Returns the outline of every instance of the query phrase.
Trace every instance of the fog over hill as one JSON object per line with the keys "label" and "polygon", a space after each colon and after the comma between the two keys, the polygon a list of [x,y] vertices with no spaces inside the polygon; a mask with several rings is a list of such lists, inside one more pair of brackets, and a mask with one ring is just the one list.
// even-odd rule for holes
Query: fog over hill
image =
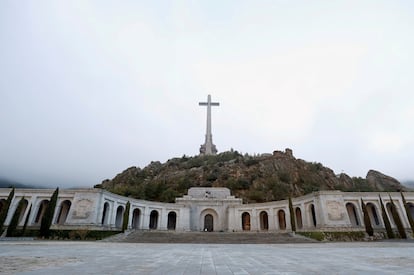
{"label": "fog over hill", "polygon": [[12,180],[1,177],[0,178],[0,188],[7,188],[11,187],[20,188],[27,188],[31,189],[38,188],[45,188],[47,187],[36,185],[35,185],[28,183],[22,183]]}

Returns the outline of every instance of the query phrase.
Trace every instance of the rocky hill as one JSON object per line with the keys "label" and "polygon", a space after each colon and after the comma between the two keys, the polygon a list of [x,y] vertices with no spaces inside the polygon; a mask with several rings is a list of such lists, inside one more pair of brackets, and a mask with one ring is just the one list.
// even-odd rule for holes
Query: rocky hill
{"label": "rocky hill", "polygon": [[228,187],[235,196],[242,198],[245,203],[262,202],[285,199],[289,196],[295,197],[320,190],[365,191],[398,191],[407,189],[396,180],[373,170],[369,171],[366,178],[349,177],[345,174],[335,175],[333,171],[320,163],[310,162],[295,158],[289,148],[284,151],[276,151],[271,154],[265,154],[256,156],[242,155],[235,151],[231,151],[212,156],[202,156],[174,158],[164,163],[152,162],[144,168],[130,167],[110,180],[106,180],[95,186],[122,195],[142,199],[169,202],[173,202],[175,198],[184,195],[189,187]]}

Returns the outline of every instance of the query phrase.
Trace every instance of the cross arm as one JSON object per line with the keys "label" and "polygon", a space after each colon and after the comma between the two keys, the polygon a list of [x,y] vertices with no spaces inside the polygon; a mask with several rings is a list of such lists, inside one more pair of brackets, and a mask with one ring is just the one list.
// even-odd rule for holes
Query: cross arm
{"label": "cross arm", "polygon": [[[199,106],[208,106],[209,104],[205,102],[199,102]],[[212,103],[211,101],[210,106],[219,106],[219,103],[213,102]]]}

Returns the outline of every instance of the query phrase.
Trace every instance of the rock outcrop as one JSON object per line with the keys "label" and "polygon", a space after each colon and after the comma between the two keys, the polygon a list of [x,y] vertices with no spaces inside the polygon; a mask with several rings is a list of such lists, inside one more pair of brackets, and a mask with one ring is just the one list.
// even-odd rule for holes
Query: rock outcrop
{"label": "rock outcrop", "polygon": [[385,175],[380,172],[373,170],[369,170],[366,177],[367,183],[370,186],[374,189],[380,191],[401,191],[405,190],[404,186],[401,185],[399,181],[392,177]]}
{"label": "rock outcrop", "polygon": [[345,174],[335,175],[334,171],[316,162],[308,162],[294,157],[292,150],[288,149],[284,152],[276,151],[271,154],[265,154],[254,156],[242,155],[235,151],[225,152],[217,155],[174,158],[169,160],[165,163],[152,162],[144,168],[132,167],[117,175],[111,180],[106,180],[96,186],[126,196],[143,199],[169,202],[173,202],[175,198],[184,195],[189,187],[226,187],[231,189],[233,195],[241,198],[246,202],[264,202],[285,199],[289,196],[300,196],[314,191],[325,190],[360,191],[397,191],[405,189],[399,182],[392,178],[372,170],[367,174],[367,179],[356,177],[352,178]]}

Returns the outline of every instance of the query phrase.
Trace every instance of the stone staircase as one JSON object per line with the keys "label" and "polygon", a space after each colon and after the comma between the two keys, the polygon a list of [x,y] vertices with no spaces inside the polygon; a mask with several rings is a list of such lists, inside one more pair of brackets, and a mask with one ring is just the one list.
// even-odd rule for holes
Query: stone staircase
{"label": "stone staircase", "polygon": [[297,234],[287,233],[261,232],[238,232],[234,233],[228,232],[182,232],[160,231],[130,231],[125,233],[121,233],[103,240],[106,242],[117,242],[140,243],[206,243],[229,244],[266,244],[289,243],[311,243],[316,241]]}

